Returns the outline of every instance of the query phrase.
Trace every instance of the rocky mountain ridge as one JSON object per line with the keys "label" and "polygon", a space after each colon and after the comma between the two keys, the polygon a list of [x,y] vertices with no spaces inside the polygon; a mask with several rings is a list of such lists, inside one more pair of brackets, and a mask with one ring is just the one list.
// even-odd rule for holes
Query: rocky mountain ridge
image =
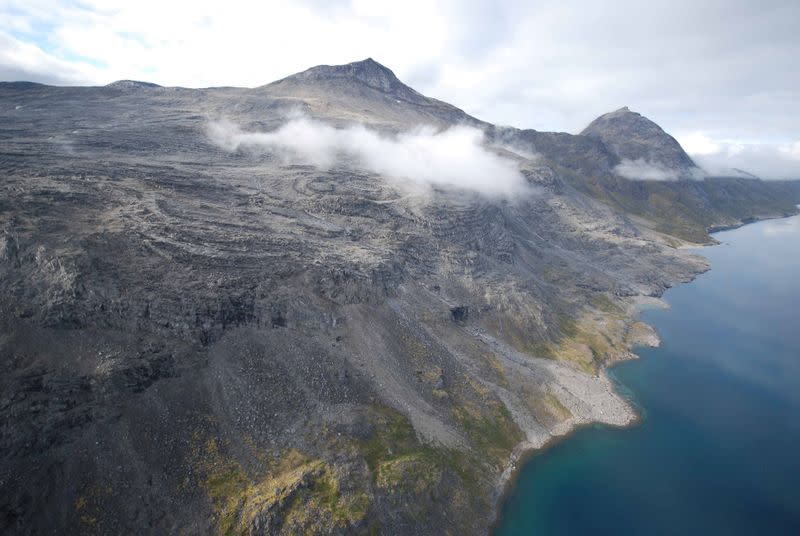
{"label": "rocky mountain ridge", "polygon": [[[488,531],[495,501],[515,456],[587,422],[629,423],[636,415],[602,372],[606,365],[628,357],[631,344],[657,341],[651,330],[631,317],[639,303],[708,268],[638,209],[652,203],[651,186],[613,176],[617,156],[598,138],[503,129],[472,118],[453,106],[410,92],[375,61],[315,69],[260,88],[166,88],[124,84],[90,89],[0,83],[0,334],[0,491],[0,526],[5,534],[71,533],[480,534]],[[385,177],[342,161],[326,168],[281,158],[272,151],[226,150],[208,138],[209,118],[226,117],[252,132],[273,130],[297,110],[332,125],[365,124],[388,135],[422,123],[441,128],[465,124],[485,130],[488,148],[515,162],[531,191],[516,198],[491,198],[454,187],[410,194]],[[703,181],[679,181],[699,190],[663,183],[659,195],[681,194],[673,209],[706,195],[712,225],[734,219],[746,202],[749,215],[771,215],[782,209],[762,182],[728,183],[714,190]],[[517,144],[542,156],[531,158],[512,150]],[[709,200],[708,191],[731,193]],[[631,205],[620,195],[635,192]]]}

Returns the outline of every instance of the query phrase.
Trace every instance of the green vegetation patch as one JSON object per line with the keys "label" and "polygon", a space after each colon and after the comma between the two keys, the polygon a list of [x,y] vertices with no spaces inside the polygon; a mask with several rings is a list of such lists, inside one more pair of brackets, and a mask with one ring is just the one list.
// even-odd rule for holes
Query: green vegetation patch
{"label": "green vegetation patch", "polygon": [[424,452],[417,452],[397,457],[380,463],[377,469],[376,483],[379,487],[393,491],[398,491],[404,494],[420,495],[437,485],[441,480],[443,471],[441,467],[437,465],[436,459]]}
{"label": "green vegetation patch", "polygon": [[459,423],[476,449],[482,454],[485,461],[497,464],[505,463],[516,445],[523,439],[523,434],[514,421],[509,411],[501,401],[493,400],[488,402],[489,408],[488,414],[483,412],[473,404],[466,404],[460,407],[453,407],[453,416]]}
{"label": "green vegetation patch", "polygon": [[[430,489],[436,487],[448,471],[461,481],[461,485],[472,498],[482,498],[478,489],[482,473],[480,469],[483,459],[478,463],[467,454],[459,450],[425,444],[418,441],[411,423],[404,415],[392,409],[381,406],[373,408],[373,418],[374,428],[369,438],[358,443],[356,447],[365,458],[374,481],[378,487],[393,493],[406,493],[417,494],[423,487]],[[427,473],[426,477],[416,484],[405,484],[406,478],[423,471]]]}
{"label": "green vegetation patch", "polygon": [[370,505],[369,497],[363,492],[345,494],[342,491],[336,469],[326,464],[315,477],[309,486],[299,491],[293,498],[285,516],[284,531],[291,534],[298,533],[316,533],[329,532],[333,529],[343,529],[354,528],[364,520]]}
{"label": "green vegetation patch", "polygon": [[196,449],[198,470],[203,477],[203,486],[216,512],[218,534],[248,534],[256,524],[267,533],[308,534],[327,532],[334,528],[345,529],[359,524],[365,518],[370,502],[365,493],[342,493],[335,468],[319,459],[309,457],[295,450],[289,450],[280,459],[276,460],[265,474],[253,477],[234,459],[225,455],[214,437],[205,441],[201,448]]}

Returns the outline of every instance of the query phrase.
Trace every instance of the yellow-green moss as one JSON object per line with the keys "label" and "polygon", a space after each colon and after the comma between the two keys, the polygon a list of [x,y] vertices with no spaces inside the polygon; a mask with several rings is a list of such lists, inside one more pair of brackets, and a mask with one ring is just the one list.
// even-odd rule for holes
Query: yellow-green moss
{"label": "yellow-green moss", "polygon": [[285,516],[284,524],[287,533],[305,533],[328,532],[333,528],[345,529],[356,525],[364,519],[368,511],[370,502],[366,494],[362,492],[342,494],[337,474],[333,467],[325,465],[318,474],[314,476],[313,483],[306,489],[300,490],[293,498]]}
{"label": "yellow-green moss", "polygon": [[502,364],[498,358],[494,354],[486,353],[482,353],[484,357],[489,364],[491,368],[496,374],[497,380],[497,384],[505,388],[509,388],[509,384],[505,374],[505,370]]}
{"label": "yellow-green moss", "polygon": [[406,486],[400,485],[407,470],[412,473],[418,469],[426,471],[435,477],[423,482],[433,488],[446,471],[460,480],[461,484],[455,488],[463,488],[472,499],[482,500],[485,490],[481,489],[482,465],[485,461],[459,450],[424,444],[418,441],[410,421],[403,415],[392,409],[381,406],[372,410],[373,431],[368,439],[355,442],[355,447],[364,457],[370,470],[373,480],[380,489],[403,495],[418,491],[411,485]]}
{"label": "yellow-green moss", "polygon": [[342,494],[335,469],[321,460],[309,457],[296,450],[290,450],[272,463],[265,474],[250,475],[238,461],[223,452],[216,437],[202,441],[202,446],[194,449],[198,471],[202,477],[203,486],[216,513],[218,534],[228,535],[248,533],[257,515],[269,515],[281,520],[281,525],[291,522],[290,534],[299,531],[312,534],[335,527],[345,528],[362,520],[365,516],[369,506],[368,497],[363,493]]}
{"label": "yellow-green moss", "polygon": [[558,323],[562,336],[551,348],[556,359],[571,362],[586,373],[595,374],[601,366],[617,359],[627,351],[626,337],[628,321],[622,308],[618,306],[606,295],[597,295],[593,301],[593,308],[588,308],[575,317],[562,317]]}
{"label": "yellow-green moss", "polygon": [[374,410],[373,417],[374,429],[369,439],[362,442],[357,447],[363,454],[374,479],[377,477],[377,471],[380,463],[393,457],[412,452],[420,447],[410,421],[403,415],[389,408],[379,407]]}
{"label": "yellow-green moss", "polygon": [[84,488],[82,493],[74,500],[74,508],[85,534],[102,533],[103,527],[101,512],[104,499],[111,495],[113,490],[111,486],[100,484],[95,484]]}
{"label": "yellow-green moss", "polygon": [[537,416],[547,416],[554,420],[554,422],[560,422],[573,417],[571,411],[565,406],[561,402],[557,397],[550,393],[546,393],[542,396],[538,397],[534,400],[535,412]]}
{"label": "yellow-green moss", "polygon": [[523,438],[522,433],[514,422],[507,408],[499,401],[490,401],[488,414],[472,404],[465,404],[452,410],[454,418],[458,421],[468,437],[472,445],[485,455],[485,461],[498,464],[504,463],[513,449]]}
{"label": "yellow-green moss", "polygon": [[434,459],[422,452],[417,452],[408,454],[380,463],[377,470],[376,482],[379,487],[391,490],[398,490],[405,494],[421,494],[437,484],[442,478],[442,468],[437,465]]}
{"label": "yellow-green moss", "polygon": [[590,302],[593,307],[601,311],[608,313],[618,314],[622,313],[622,308],[618,305],[606,294],[600,293],[596,293],[591,297]]}

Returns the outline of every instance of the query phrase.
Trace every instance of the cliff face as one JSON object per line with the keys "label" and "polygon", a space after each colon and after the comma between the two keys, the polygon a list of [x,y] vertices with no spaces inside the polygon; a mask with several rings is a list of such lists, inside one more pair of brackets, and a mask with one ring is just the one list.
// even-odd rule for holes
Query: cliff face
{"label": "cliff face", "polygon": [[629,319],[628,308],[635,295],[654,295],[706,268],[702,260],[665,244],[669,239],[575,186],[568,166],[512,154],[532,190],[519,198],[491,198],[449,187],[412,195],[384,177],[343,161],[327,168],[285,161],[268,152],[222,150],[207,137],[208,117],[225,116],[247,127],[274,129],[296,108],[330,124],[366,123],[384,131],[400,131],[413,124],[488,126],[451,106],[417,94],[370,60],[346,66],[316,68],[258,89],[181,89],[126,82],[100,88],[60,88],[29,84],[0,84],[0,293],[0,414],[0,525],[5,533],[294,533],[480,534],[487,530],[498,481],[517,445],[536,446],[582,422],[628,423],[634,413],[611,389],[601,367],[626,356],[628,346],[648,333]]}

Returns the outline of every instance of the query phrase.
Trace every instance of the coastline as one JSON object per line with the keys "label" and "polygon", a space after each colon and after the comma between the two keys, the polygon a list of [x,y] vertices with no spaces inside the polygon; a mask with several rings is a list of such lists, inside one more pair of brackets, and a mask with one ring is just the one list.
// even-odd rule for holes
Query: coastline
{"label": "coastline", "polygon": [[[613,393],[623,400],[632,412],[633,418],[621,425],[597,420],[566,424],[563,432],[554,431],[549,438],[540,444],[524,441],[515,446],[504,470],[501,474],[495,488],[488,534],[495,534],[501,518],[501,506],[515,487],[523,466],[535,457],[544,453],[553,446],[570,437],[575,433],[590,426],[601,425],[609,428],[622,430],[636,426],[642,422],[641,415],[624,394],[618,392],[613,382],[606,373],[619,364],[639,358],[633,350],[649,345],[634,342],[627,349],[627,355],[601,369],[601,374],[610,382]],[[662,298],[667,289],[653,296],[640,295],[632,297],[628,310],[628,327],[638,322],[638,315],[642,310],[653,307],[670,307]],[[740,228],[746,225],[762,221],[775,220],[800,215],[800,205],[797,205],[797,210],[792,213],[747,218],[736,224],[724,226],[712,226],[708,228],[709,235]],[[686,249],[700,249],[721,244],[713,236],[710,242],[699,244],[685,244]],[[688,284],[712,268],[691,274],[687,280],[677,282],[671,288],[680,284]],[[656,346],[660,345],[660,339],[654,327],[644,324],[655,334],[657,341]]]}
{"label": "coastline", "polygon": [[[613,380],[607,375],[607,371],[622,363],[638,359],[633,349],[648,345],[636,344],[630,346],[626,356],[603,368],[601,372],[610,385],[611,389],[616,396],[623,400],[630,413],[630,418],[623,424],[617,424],[595,420],[589,420],[581,422],[564,424],[563,431],[557,428],[543,443],[539,444],[528,441],[524,441],[515,446],[504,470],[501,474],[495,487],[492,499],[492,513],[488,534],[494,534],[501,519],[501,506],[508,496],[514,489],[523,466],[536,456],[543,454],[550,448],[581,430],[591,426],[600,425],[613,429],[621,430],[634,427],[641,423],[642,417],[630,400],[616,390]],[[660,297],[646,296],[636,296],[647,302],[652,306],[663,307],[669,307]],[[638,321],[635,316],[630,316],[629,326]],[[688,283],[704,272],[697,272]],[[652,326],[646,325],[651,329],[655,332]]]}
{"label": "coastline", "polygon": [[[633,413],[633,418],[626,423],[619,425],[597,421],[585,421],[568,427],[563,434],[554,434],[541,445],[536,446],[528,442],[522,442],[514,449],[509,463],[504,471],[498,484],[499,492],[494,499],[493,510],[494,514],[490,526],[489,534],[494,534],[497,526],[501,519],[499,507],[513,490],[521,472],[522,467],[532,459],[545,453],[548,449],[569,438],[579,431],[592,426],[600,425],[613,429],[623,430],[637,426],[641,423],[642,417],[626,398],[626,400]],[[607,370],[626,361],[635,360],[636,356],[620,361],[603,370]]]}
{"label": "coastline", "polygon": [[[526,440],[515,446],[504,470],[501,474],[495,487],[492,499],[491,519],[489,525],[489,535],[494,534],[501,519],[500,512],[500,507],[514,488],[523,466],[533,458],[544,453],[551,447],[568,438],[578,431],[591,426],[601,425],[614,429],[624,429],[636,426],[642,421],[642,417],[630,400],[616,390],[613,382],[607,374],[608,370],[619,364],[639,358],[632,350],[644,345],[637,344],[630,347],[626,356],[603,368],[601,373],[609,384],[613,394],[623,400],[626,407],[630,412],[630,418],[623,424],[615,424],[611,422],[596,420],[587,420],[575,423],[564,423],[563,429],[556,428],[544,442],[538,444]],[[661,301],[659,297],[652,297],[642,296],[642,298]],[[631,317],[629,326],[636,322],[636,317]]]}
{"label": "coastline", "polygon": [[779,215],[774,215],[754,216],[742,219],[737,224],[711,226],[707,229],[709,235],[725,231],[737,229],[749,224],[770,220],[781,219],[794,216],[800,214],[800,205],[797,206],[794,212],[785,212]]}

